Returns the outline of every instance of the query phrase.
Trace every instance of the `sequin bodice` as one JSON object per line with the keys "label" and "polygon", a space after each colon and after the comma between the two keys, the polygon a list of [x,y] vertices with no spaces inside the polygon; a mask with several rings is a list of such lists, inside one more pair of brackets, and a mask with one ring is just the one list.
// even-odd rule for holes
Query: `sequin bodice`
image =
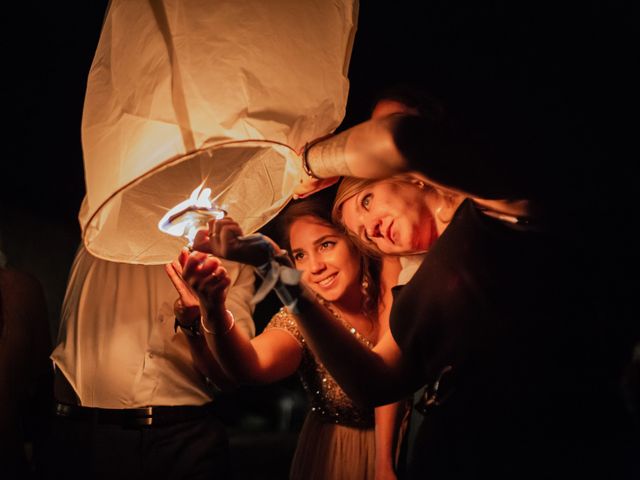
{"label": "sequin bodice", "polygon": [[[302,360],[298,370],[303,386],[310,398],[311,410],[324,421],[352,427],[365,428],[372,428],[374,424],[374,414],[373,409],[367,409],[356,406],[335,381],[322,364],[318,361],[305,341],[297,326],[295,319],[285,309],[281,309],[271,320],[265,329],[277,328],[287,331],[297,340],[303,349]],[[352,326],[343,321],[346,328],[368,347],[372,349],[372,344],[355,330]]]}

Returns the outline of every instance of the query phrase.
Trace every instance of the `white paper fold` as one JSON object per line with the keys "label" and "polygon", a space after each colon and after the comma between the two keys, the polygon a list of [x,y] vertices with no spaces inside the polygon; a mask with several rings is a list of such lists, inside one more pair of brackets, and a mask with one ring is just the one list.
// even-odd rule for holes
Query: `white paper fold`
{"label": "white paper fold", "polygon": [[168,236],[157,229],[157,223],[167,210],[184,200],[202,182],[213,191],[217,203],[240,222],[246,232],[253,232],[271,219],[288,201],[301,167],[296,153],[306,142],[333,131],[343,119],[348,91],[347,71],[357,22],[357,0],[218,0],[205,2],[193,0],[113,0],[110,4],[88,80],[82,123],[82,138],[87,192],[79,217],[86,247],[94,255],[110,261],[150,264],[165,263],[174,259],[185,240]]}

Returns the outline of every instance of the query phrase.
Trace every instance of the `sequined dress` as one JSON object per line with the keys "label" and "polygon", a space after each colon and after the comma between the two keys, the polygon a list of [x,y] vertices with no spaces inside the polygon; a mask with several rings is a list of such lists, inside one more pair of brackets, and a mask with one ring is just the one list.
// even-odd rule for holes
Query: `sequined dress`
{"label": "sequined dress", "polygon": [[[286,310],[282,309],[271,320],[266,329],[275,328],[285,330],[295,338],[303,349],[302,359],[298,370],[298,374],[309,397],[311,409],[308,413],[300,433],[290,472],[290,479],[314,479],[318,480],[339,479],[373,479],[375,462],[374,410],[357,407],[338,385],[325,368],[315,357],[306,343],[294,319]],[[348,329],[363,343],[371,349],[373,345],[350,325],[343,321],[344,327]]]}

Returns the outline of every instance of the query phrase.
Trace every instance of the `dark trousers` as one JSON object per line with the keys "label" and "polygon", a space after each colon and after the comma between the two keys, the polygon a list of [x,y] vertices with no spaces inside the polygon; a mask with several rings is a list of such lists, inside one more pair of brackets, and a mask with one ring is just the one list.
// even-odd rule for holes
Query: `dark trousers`
{"label": "dark trousers", "polygon": [[162,426],[126,426],[60,417],[55,417],[53,421],[46,477],[50,479],[62,479],[77,478],[118,480],[131,479],[230,479],[228,440],[224,427],[212,412],[205,417]]}

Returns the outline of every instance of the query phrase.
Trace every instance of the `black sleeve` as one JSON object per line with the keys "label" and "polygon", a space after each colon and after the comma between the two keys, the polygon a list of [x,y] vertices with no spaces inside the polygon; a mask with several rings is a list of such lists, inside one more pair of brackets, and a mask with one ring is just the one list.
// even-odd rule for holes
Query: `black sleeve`
{"label": "black sleeve", "polygon": [[[435,121],[420,116],[401,116],[394,125],[393,135],[398,149],[408,162],[409,169],[419,171],[432,180],[442,185],[463,191],[473,196],[489,199],[528,199],[537,197],[536,189],[541,179],[540,163],[529,160],[530,154],[524,146],[514,145],[513,132],[501,132],[488,126],[472,126],[462,121],[451,118]],[[533,165],[539,170],[534,172]]]}

